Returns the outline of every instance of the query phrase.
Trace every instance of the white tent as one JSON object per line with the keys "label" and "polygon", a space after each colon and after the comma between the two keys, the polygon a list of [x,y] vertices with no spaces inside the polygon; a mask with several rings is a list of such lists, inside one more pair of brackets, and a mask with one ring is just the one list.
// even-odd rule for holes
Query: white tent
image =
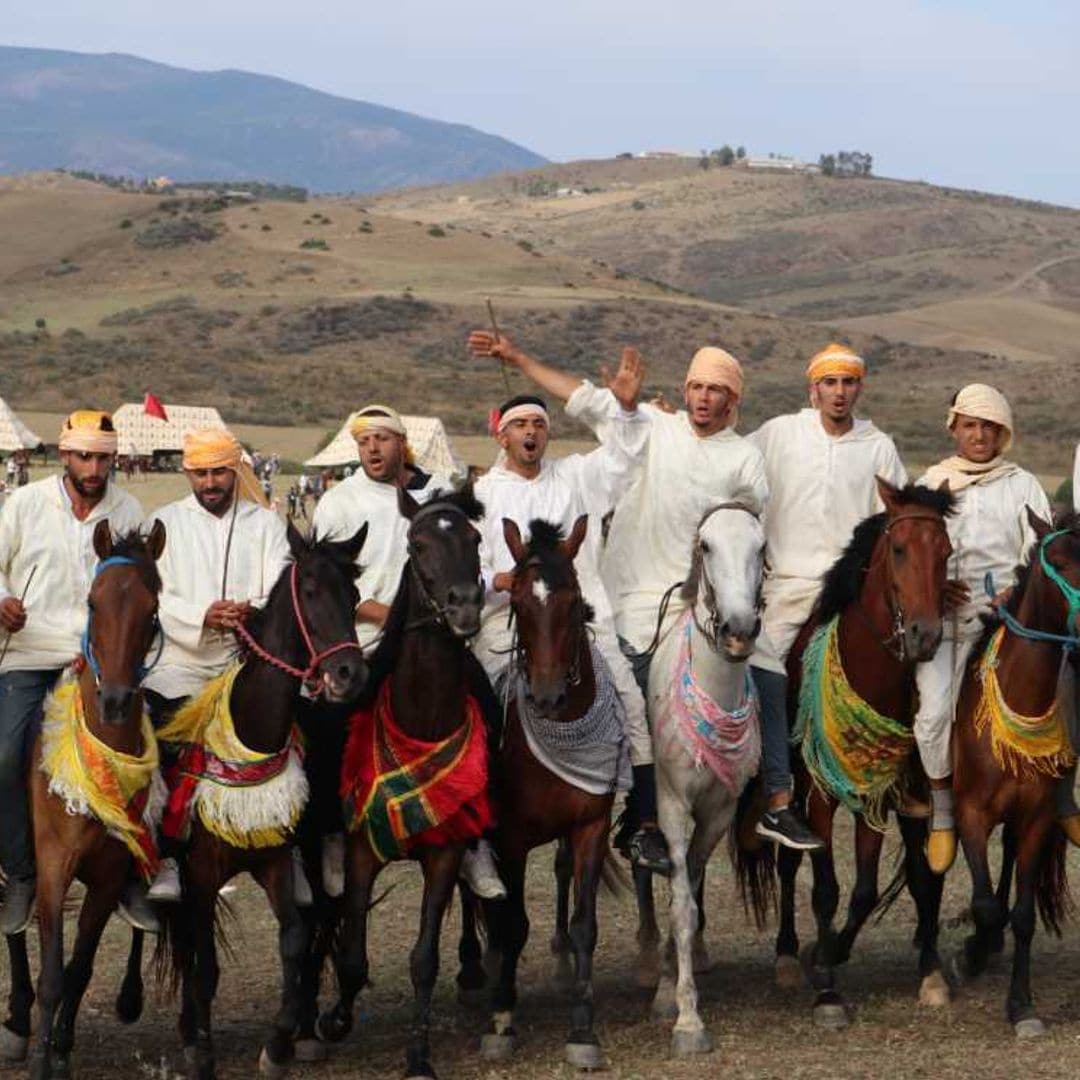
{"label": "white tent", "polygon": [[146,414],[142,403],[125,403],[113,413],[113,420],[118,436],[118,447],[120,455],[152,455],[155,451],[178,452],[182,450],[184,434],[207,428],[225,428],[224,421],[216,408],[164,403],[167,420]]}
{"label": "white tent", "polygon": [[33,450],[42,444],[43,440],[23,423],[6,402],[0,399],[0,452],[12,452],[18,450]]}
{"label": "white tent", "polygon": [[[417,464],[426,472],[444,472],[456,481],[463,480],[467,474],[467,467],[454,452],[442,421],[433,417],[403,416],[409,445],[413,451]],[[312,468],[328,468],[359,463],[359,457],[356,443],[349,430],[355,414],[351,414],[328,445],[313,457],[305,461],[305,465]]]}

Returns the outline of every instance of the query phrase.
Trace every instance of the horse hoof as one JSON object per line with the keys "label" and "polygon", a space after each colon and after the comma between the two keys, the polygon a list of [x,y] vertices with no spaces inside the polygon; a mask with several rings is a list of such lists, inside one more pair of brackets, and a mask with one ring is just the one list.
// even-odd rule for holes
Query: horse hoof
{"label": "horse hoof", "polygon": [[329,1056],[329,1052],[325,1043],[316,1038],[301,1038],[294,1041],[294,1054],[296,1062],[305,1063],[317,1063],[325,1061]]}
{"label": "horse hoof", "polygon": [[52,1076],[50,1061],[47,1054],[35,1052],[30,1058],[28,1065],[28,1074],[29,1080],[51,1080]]}
{"label": "horse hoof", "polygon": [[606,1060],[602,1050],[598,1043],[589,1042],[581,1043],[566,1042],[564,1052],[565,1060],[571,1066],[580,1070],[597,1070],[605,1068]]}
{"label": "horse hoof", "polygon": [[814,1006],[812,1015],[815,1026],[827,1030],[842,1030],[848,1026],[849,1020],[846,1009],[842,1004],[832,1003],[822,1003]]}
{"label": "horse hoof", "polygon": [[320,1014],[315,1022],[315,1032],[317,1039],[325,1043],[339,1043],[348,1035],[351,1028],[351,1017],[343,1018],[335,1011]]}
{"label": "horse hoof", "polygon": [[28,1053],[29,1037],[19,1036],[5,1025],[0,1027],[0,1063],[7,1064],[18,1064],[24,1062]]}
{"label": "horse hoof", "polygon": [[482,1036],[480,1049],[481,1055],[485,1060],[495,1062],[511,1060],[518,1046],[517,1035],[505,1031],[504,1033],[487,1033]]}
{"label": "horse hoof", "polygon": [[700,975],[708,973],[713,968],[713,963],[710,957],[706,944],[702,938],[695,937],[692,947],[692,970],[694,975]]}
{"label": "horse hoof", "polygon": [[707,1030],[703,1029],[684,1031],[677,1029],[673,1031],[671,1042],[671,1053],[673,1057],[679,1058],[692,1056],[711,1052],[713,1048],[713,1042]]}
{"label": "horse hoof", "polygon": [[919,1004],[933,1008],[939,1008],[947,1006],[950,1001],[950,989],[944,977],[940,971],[935,971],[922,979],[918,996]]}
{"label": "horse hoof", "polygon": [[67,1055],[61,1055],[54,1053],[52,1062],[51,1077],[55,1080],[71,1080],[72,1076],[72,1071],[70,1057]]}
{"label": "horse hoof", "polygon": [[128,1025],[135,1023],[141,1016],[143,1009],[143,995],[129,995],[121,993],[117,998],[115,1004],[115,1011],[118,1018],[123,1024]]}
{"label": "horse hoof", "polygon": [[804,984],[804,978],[802,966],[797,957],[790,955],[779,955],[776,960],[774,971],[775,984],[779,988],[786,991],[793,991],[801,989]]}
{"label": "horse hoof", "polygon": [[1018,1039],[1029,1039],[1038,1038],[1044,1035],[1046,1031],[1045,1024],[1037,1017],[1030,1017],[1016,1022],[1014,1025],[1014,1030]]}
{"label": "horse hoof", "polygon": [[271,1080],[282,1080],[288,1074],[288,1065],[274,1062],[270,1057],[267,1048],[263,1047],[260,1053],[258,1061],[258,1070],[260,1076],[267,1077]]}

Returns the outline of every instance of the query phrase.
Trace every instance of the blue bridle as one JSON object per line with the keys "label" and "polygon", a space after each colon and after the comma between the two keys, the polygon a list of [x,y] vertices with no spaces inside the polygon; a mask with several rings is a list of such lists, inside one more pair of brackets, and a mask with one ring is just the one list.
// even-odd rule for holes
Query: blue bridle
{"label": "blue bridle", "polygon": [[[90,609],[87,619],[87,624],[83,632],[81,640],[82,651],[98,685],[101,683],[101,667],[92,649],[91,636],[93,613]],[[158,647],[153,660],[149,665],[142,663],[136,671],[136,685],[140,685],[161,658],[164,645],[164,636],[156,610],[153,621],[153,635],[158,639]],[[99,562],[94,571],[95,580],[105,570],[114,566],[138,566],[137,560],[124,556],[112,556]]]}

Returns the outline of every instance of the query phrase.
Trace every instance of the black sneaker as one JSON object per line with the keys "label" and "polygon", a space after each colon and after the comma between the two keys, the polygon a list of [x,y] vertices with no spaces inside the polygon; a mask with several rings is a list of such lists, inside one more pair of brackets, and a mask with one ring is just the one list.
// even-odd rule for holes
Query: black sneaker
{"label": "black sneaker", "polygon": [[794,850],[805,851],[817,851],[825,847],[824,843],[788,806],[775,810],[766,810],[754,829],[759,836],[776,842]]}
{"label": "black sneaker", "polygon": [[673,869],[666,840],[659,828],[641,828],[631,837],[627,846],[630,860],[635,866],[666,876],[671,876]]}
{"label": "black sneaker", "polygon": [[630,846],[634,836],[640,827],[628,810],[624,810],[615,821],[615,829],[610,845],[629,861],[631,858]]}

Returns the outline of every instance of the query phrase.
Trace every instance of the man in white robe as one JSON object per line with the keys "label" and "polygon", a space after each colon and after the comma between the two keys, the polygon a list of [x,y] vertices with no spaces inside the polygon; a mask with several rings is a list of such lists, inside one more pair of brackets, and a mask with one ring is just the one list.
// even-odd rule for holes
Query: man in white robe
{"label": "man in white robe", "polygon": [[957,452],[930,468],[918,482],[936,489],[946,480],[956,499],[956,509],[946,522],[954,551],[950,564],[952,614],[946,619],[944,639],[933,659],[917,666],[919,701],[914,728],[920,755],[931,786],[932,815],[927,854],[932,871],[943,874],[955,860],[956,848],[951,782],[951,731],[956,700],[970,651],[984,629],[980,617],[993,607],[983,585],[988,572],[997,591],[1002,592],[1016,584],[1016,568],[1025,560],[1036,538],[1027,518],[1028,507],[1045,520],[1050,520],[1050,505],[1042,486],[1032,474],[1003,457],[1013,441],[1014,425],[1010,404],[998,390],[984,384],[970,384],[957,393],[948,412],[947,425]]}
{"label": "man in white robe", "polygon": [[[63,671],[81,652],[81,637],[88,621],[87,599],[97,561],[92,536],[99,522],[107,519],[115,535],[138,528],[144,514],[134,497],[109,482],[117,447],[117,436],[109,414],[83,409],[66,418],[58,440],[63,472],[24,486],[9,495],[0,511],[0,624],[6,633],[0,677],[0,863],[6,877],[5,903],[0,911],[0,934],[22,933],[29,921],[35,890],[35,867],[27,788],[30,748],[40,728],[44,700]],[[122,914],[141,929],[156,931],[158,923],[141,890],[132,887],[122,901]]]}
{"label": "man in white robe", "polygon": [[[190,433],[184,438],[183,468],[192,493],[162,508],[156,516],[166,526],[166,548],[157,566],[163,582],[158,611],[164,641],[159,658],[144,681],[147,703],[155,730],[168,722],[183,703],[235,661],[236,643],[232,630],[246,619],[252,609],[262,606],[289,559],[285,525],[277,514],[267,508],[262,488],[250,467],[243,460],[241,445],[228,430],[208,429]],[[149,891],[152,900],[176,903],[182,897],[176,859],[167,854]],[[311,899],[307,882],[297,875],[298,902]]]}
{"label": "man in white robe", "polygon": [[763,702],[763,769],[768,805],[756,827],[758,835],[805,851],[823,846],[790,806],[792,789],[786,709],[787,685],[784,662],[800,628],[806,623],[820,590],[822,577],[845,549],[858,522],[883,509],[875,486],[878,475],[900,487],[908,480],[893,441],[868,420],[853,415],[865,377],[865,361],[846,346],[833,342],[814,356],[806,368],[811,406],[796,413],[774,417],[746,436],[764,455],[770,498],[766,528],[765,637],[779,663],[771,663],[764,647],[755,658],[754,674]]}

